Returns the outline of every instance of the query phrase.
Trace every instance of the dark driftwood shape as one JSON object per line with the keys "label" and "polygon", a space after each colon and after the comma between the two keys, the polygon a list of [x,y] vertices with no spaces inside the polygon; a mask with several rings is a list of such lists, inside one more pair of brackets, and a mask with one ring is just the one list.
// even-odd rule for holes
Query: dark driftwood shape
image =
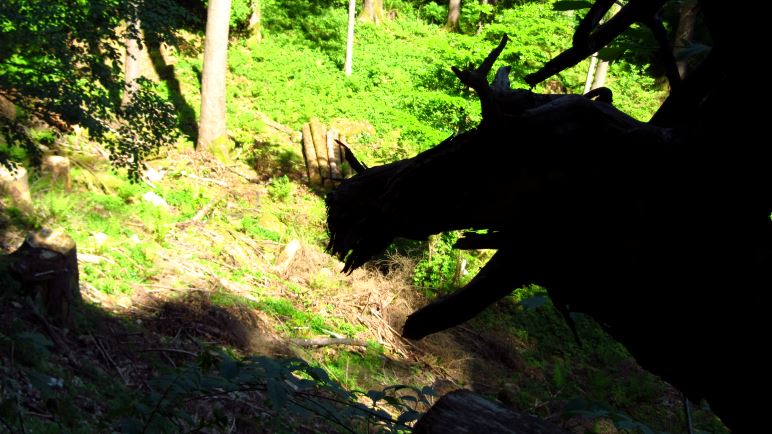
{"label": "dark driftwood shape", "polygon": [[[505,72],[498,74],[493,86],[480,79],[489,73],[484,67],[453,71],[479,94],[485,115],[478,128],[459,134],[412,158],[369,169],[341,184],[327,196],[330,251],[345,261],[345,271],[351,271],[385,249],[395,237],[419,239],[448,230],[487,229],[487,235],[472,235],[459,241],[459,247],[496,248],[499,252],[469,285],[412,313],[404,326],[404,336],[417,339],[465,321],[515,288],[534,282],[542,285],[571,326],[569,312],[586,312],[629,350],[641,365],[677,387],[694,403],[704,398],[728,426],[738,432],[750,432],[761,424],[762,407],[750,391],[768,377],[760,343],[767,342],[768,293],[772,286],[772,174],[769,161],[759,142],[769,121],[761,119],[751,96],[733,91],[733,83],[743,80],[743,73],[734,66],[735,33],[714,23],[727,10],[708,2],[700,2],[716,42],[710,57],[672,93],[649,124],[635,120],[606,103],[576,95],[542,95],[503,88]],[[618,15],[586,38],[586,45],[572,50],[590,54],[606,43],[605,31],[618,34],[620,24],[651,16],[658,9],[642,0],[632,0]],[[547,67],[546,77],[572,64],[561,59]]]}
{"label": "dark driftwood shape", "polygon": [[526,434],[569,434],[570,432],[562,429],[553,424],[541,420],[534,416],[509,409],[498,403],[489,400],[468,390],[458,390],[445,395],[417,422],[412,434]]}

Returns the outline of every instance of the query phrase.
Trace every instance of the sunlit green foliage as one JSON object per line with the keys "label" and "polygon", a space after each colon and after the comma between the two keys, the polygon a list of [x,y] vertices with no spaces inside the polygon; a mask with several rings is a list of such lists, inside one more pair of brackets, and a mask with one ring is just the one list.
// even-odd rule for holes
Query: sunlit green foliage
{"label": "sunlit green foliage", "polygon": [[[25,148],[33,156],[36,148],[27,131],[27,122],[32,116],[62,130],[73,124],[87,128],[91,136],[104,142],[112,152],[111,157],[118,167],[128,167],[133,178],[141,168],[141,161],[156,148],[173,142],[176,134],[173,108],[153,92],[151,83],[143,82],[138,93],[127,107],[120,107],[123,87],[122,71],[123,59],[121,50],[127,38],[139,39],[140,29],[131,23],[142,22],[145,38],[161,41],[171,41],[172,28],[184,14],[176,4],[168,0],[129,1],[107,0],[82,2],[9,0],[0,3],[0,93],[20,108],[22,116],[11,119],[0,117],[0,132],[7,147]],[[12,152],[0,152],[0,159],[6,161],[15,156]]]}

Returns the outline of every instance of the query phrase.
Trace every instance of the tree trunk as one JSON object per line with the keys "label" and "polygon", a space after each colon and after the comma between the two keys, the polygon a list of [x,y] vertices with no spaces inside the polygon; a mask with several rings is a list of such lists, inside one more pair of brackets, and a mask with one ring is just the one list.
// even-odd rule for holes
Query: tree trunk
{"label": "tree trunk", "polygon": [[259,0],[253,0],[251,4],[252,8],[252,12],[249,19],[248,25],[248,29],[252,39],[256,42],[260,43],[262,39],[261,26],[261,11],[260,4]]}
{"label": "tree trunk", "polygon": [[609,66],[609,61],[600,59],[597,64],[594,76],[591,90],[596,89],[605,85]]}
{"label": "tree trunk", "polygon": [[21,247],[11,254],[12,259],[11,272],[22,284],[24,288],[33,298],[40,297],[44,304],[48,313],[56,323],[66,325],[70,323],[72,310],[81,302],[76,246],[72,238],[62,231],[54,231],[44,229],[29,235]]}
{"label": "tree trunk", "polygon": [[352,72],[353,54],[354,32],[355,11],[356,7],[356,0],[349,0],[348,28],[347,35],[346,55],[344,69],[346,76],[350,76]]}
{"label": "tree trunk", "polygon": [[318,186],[322,184],[322,180],[313,137],[311,131],[310,124],[304,124],[302,127],[302,139],[304,155],[306,162],[309,181],[311,185]]}
{"label": "tree trunk", "polygon": [[210,0],[208,7],[207,16],[202,80],[201,89],[201,115],[199,127],[197,147],[199,151],[211,150],[213,145],[223,145],[227,139],[226,122],[226,80],[228,37],[231,0]]}
{"label": "tree trunk", "polygon": [[[605,86],[609,65],[609,61],[598,58],[597,53],[592,56],[596,63],[592,78],[592,85],[588,90],[585,85],[585,94],[591,90]],[[620,9],[620,5],[613,4],[610,8],[605,20],[607,20],[614,16]],[[589,72],[588,73],[588,82],[590,81]],[[603,23],[604,19],[600,21]]]}
{"label": "tree trunk", "polygon": [[310,130],[313,138],[314,146],[321,176],[322,184],[325,188],[331,187],[331,174],[327,148],[326,131],[325,126],[316,118],[312,118],[310,121]]}
{"label": "tree trunk", "polygon": [[587,73],[585,85],[583,90],[583,94],[587,94],[591,90],[593,89],[592,85],[595,78],[596,71],[597,67],[598,59],[597,53],[595,53],[591,56],[588,69],[588,73]]}
{"label": "tree trunk", "polygon": [[[482,32],[484,25],[483,15],[482,12],[478,21],[478,28],[476,34],[476,35],[480,35]],[[480,0],[480,4],[483,5],[490,5],[494,4],[492,0]]]}
{"label": "tree trunk", "polygon": [[371,22],[377,24],[383,21],[383,0],[363,0],[363,7],[361,12],[359,16],[359,20],[365,22]]}
{"label": "tree trunk", "polygon": [[445,26],[446,30],[454,32],[458,30],[459,26],[460,10],[461,0],[449,0],[448,15],[447,22]]}
{"label": "tree trunk", "polygon": [[140,64],[139,59],[141,52],[138,39],[141,34],[139,18],[128,25],[130,30],[127,35],[126,39],[124,67],[124,92],[121,103],[121,107],[126,107],[130,102],[134,94],[137,90],[137,80],[140,75]]}
{"label": "tree trunk", "polygon": [[445,395],[435,404],[428,411],[416,424],[412,434],[478,433],[509,434],[529,433],[536,434],[568,434],[569,432],[551,423],[542,420],[529,414],[516,411],[467,390],[458,390]]}
{"label": "tree trunk", "polygon": [[[680,8],[680,16],[675,38],[674,46],[676,50],[682,49],[689,45],[693,38],[694,30],[698,8],[697,1],[685,1]],[[688,59],[683,58],[677,61],[677,66],[680,77],[685,78],[688,72]]]}

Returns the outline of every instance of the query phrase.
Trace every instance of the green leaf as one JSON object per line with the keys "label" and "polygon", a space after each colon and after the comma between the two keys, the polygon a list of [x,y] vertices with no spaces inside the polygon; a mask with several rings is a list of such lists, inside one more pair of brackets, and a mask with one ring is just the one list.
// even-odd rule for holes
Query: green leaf
{"label": "green leaf", "polygon": [[592,6],[591,2],[587,1],[575,0],[567,0],[555,2],[553,6],[553,10],[560,11],[580,10],[584,9],[588,9]]}
{"label": "green leaf", "polygon": [[611,61],[620,58],[625,51],[625,48],[621,47],[606,47],[598,50],[598,57],[602,60],[607,61]]}

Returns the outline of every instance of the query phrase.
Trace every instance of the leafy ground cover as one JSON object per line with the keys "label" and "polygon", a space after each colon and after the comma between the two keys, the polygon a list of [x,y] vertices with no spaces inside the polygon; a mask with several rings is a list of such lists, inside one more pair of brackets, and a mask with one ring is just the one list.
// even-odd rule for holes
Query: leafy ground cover
{"label": "leafy ground cover", "polygon": [[[479,61],[505,31],[512,40],[501,60],[513,66],[513,85],[524,87],[522,77],[568,44],[575,18],[552,10],[549,4],[531,3],[497,14],[479,35],[448,34],[431,22],[438,12],[399,2],[386,2],[398,17],[379,26],[364,24],[357,26],[354,74],[348,79],[341,75],[345,26],[345,5],[270,0],[263,4],[265,36],[260,44],[234,37],[229,53],[228,123],[235,150],[229,163],[193,152],[188,132],[195,121],[201,60],[201,35],[182,33],[183,44],[162,50],[167,74],[155,74],[157,91],[176,104],[183,136],[178,144],[150,160],[146,178],[136,184],[110,168],[105,151],[81,130],[57,138],[41,130],[39,139],[56,145],[72,159],[74,186],[69,191],[39,173],[31,176],[36,212],[25,216],[5,198],[1,199],[0,232],[4,254],[13,251],[29,228],[62,226],[77,242],[84,309],[70,330],[48,323],[39,307],[2,271],[0,301],[0,432],[294,432],[401,431],[439,395],[459,387],[468,387],[578,432],[658,431],[683,432],[686,425],[679,393],[642,369],[592,321],[578,316],[580,346],[539,287],[521,288],[470,323],[414,343],[401,339],[398,332],[407,314],[430,298],[461,285],[488,259],[490,252],[453,253],[454,234],[439,235],[426,242],[402,242],[363,270],[343,276],[340,263],[323,252],[326,241],[323,193],[306,187],[297,131],[313,115],[348,132],[346,139],[367,164],[378,164],[414,154],[479,121],[479,106],[472,92],[458,85],[448,66]],[[612,63],[609,82],[620,108],[645,120],[661,102],[656,81],[631,62]],[[560,87],[577,93],[585,79],[582,64],[538,92]],[[709,410],[694,403],[694,426],[708,432],[726,432]],[[319,338],[336,340],[334,345],[312,345]],[[158,68],[148,62],[144,67],[151,76]]]}

